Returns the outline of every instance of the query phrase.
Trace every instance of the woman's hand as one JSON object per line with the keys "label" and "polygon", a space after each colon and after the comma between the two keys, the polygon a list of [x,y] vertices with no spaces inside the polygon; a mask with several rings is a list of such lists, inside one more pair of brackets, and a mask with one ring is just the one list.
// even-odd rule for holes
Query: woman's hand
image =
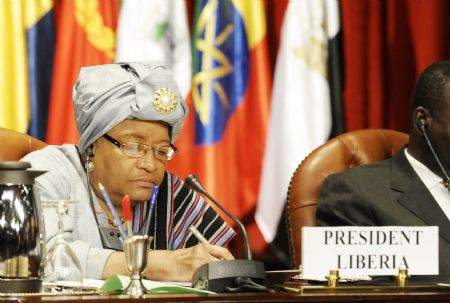
{"label": "woman's hand", "polygon": [[234,258],[232,254],[225,248],[209,244],[201,243],[189,248],[180,249],[171,251],[167,250],[153,250],[148,252],[148,263],[145,275],[148,279],[156,280],[175,281],[190,281],[195,270],[202,265],[206,263],[222,260],[233,260]]}
{"label": "woman's hand", "polygon": [[[149,250],[148,255],[147,267],[144,274],[147,279],[165,281],[190,281],[195,270],[202,265],[206,263],[222,260],[234,260],[233,255],[225,248],[209,244],[201,243],[189,248],[174,250]],[[125,263],[125,256],[123,252],[115,252],[110,255],[106,262],[102,278],[106,279],[113,275],[118,274],[129,275]]]}

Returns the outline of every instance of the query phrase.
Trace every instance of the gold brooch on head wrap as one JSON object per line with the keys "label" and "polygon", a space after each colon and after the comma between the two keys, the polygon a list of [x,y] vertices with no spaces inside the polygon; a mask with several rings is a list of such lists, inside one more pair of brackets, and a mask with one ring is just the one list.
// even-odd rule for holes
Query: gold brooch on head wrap
{"label": "gold brooch on head wrap", "polygon": [[176,94],[171,90],[167,88],[160,88],[154,93],[153,98],[153,105],[155,110],[160,113],[166,115],[164,114],[169,114],[175,111],[175,110],[178,105],[178,100]]}

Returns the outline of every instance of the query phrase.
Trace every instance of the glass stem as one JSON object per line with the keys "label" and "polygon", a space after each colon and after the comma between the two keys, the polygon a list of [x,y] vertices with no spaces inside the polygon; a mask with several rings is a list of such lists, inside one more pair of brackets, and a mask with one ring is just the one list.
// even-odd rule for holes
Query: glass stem
{"label": "glass stem", "polygon": [[57,214],[58,212],[58,218],[59,236],[62,240],[64,237],[64,227],[63,220],[64,208],[64,204],[63,202],[59,202],[60,204],[59,203]]}

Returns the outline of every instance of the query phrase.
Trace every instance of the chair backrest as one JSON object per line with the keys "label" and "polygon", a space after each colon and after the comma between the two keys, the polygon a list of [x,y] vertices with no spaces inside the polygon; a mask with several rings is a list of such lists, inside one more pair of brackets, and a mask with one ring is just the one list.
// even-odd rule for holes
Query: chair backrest
{"label": "chair backrest", "polygon": [[364,129],[345,133],[330,140],[316,149],[302,161],[295,171],[290,183],[288,191],[287,206],[287,213],[291,253],[294,265],[297,269],[301,263],[301,228],[304,226],[317,226],[316,215],[316,206],[322,182],[328,175],[344,171],[344,170],[364,164],[380,161],[391,157],[401,149],[408,141],[408,135],[400,132],[390,130],[378,129]]}
{"label": "chair backrest", "polygon": [[29,135],[8,129],[2,128],[0,126],[0,161],[9,161],[20,160],[24,156],[31,152],[42,148],[48,145],[40,140]]}

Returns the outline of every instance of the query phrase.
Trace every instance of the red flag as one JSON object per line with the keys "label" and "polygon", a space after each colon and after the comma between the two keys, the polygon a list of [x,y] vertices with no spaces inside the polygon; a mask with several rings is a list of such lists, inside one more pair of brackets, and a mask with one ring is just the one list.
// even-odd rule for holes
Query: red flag
{"label": "red flag", "polygon": [[48,144],[77,143],[79,136],[75,122],[72,101],[72,89],[81,67],[85,66],[112,63],[114,58],[115,40],[115,35],[120,5],[120,0],[104,0],[92,1],[67,0],[55,2],[56,28],[56,43],[54,65],[52,80],[47,138]]}

